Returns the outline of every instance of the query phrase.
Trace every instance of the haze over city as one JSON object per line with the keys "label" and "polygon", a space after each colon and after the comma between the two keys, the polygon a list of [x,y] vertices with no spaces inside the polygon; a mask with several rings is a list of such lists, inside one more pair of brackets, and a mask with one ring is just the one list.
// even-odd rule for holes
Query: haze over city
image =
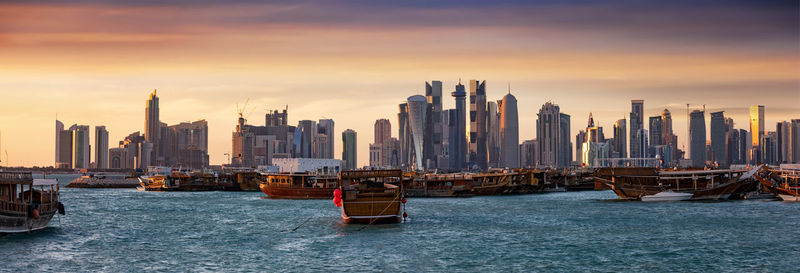
{"label": "haze over city", "polygon": [[[800,116],[800,60],[797,1],[767,3],[733,2],[721,7],[704,2],[650,3],[630,2],[565,4],[558,2],[508,2],[503,4],[462,1],[430,3],[426,1],[386,2],[272,2],[232,1],[222,5],[204,1],[173,4],[150,1],[140,3],[87,1],[76,4],[13,1],[0,4],[0,129],[2,133],[3,165],[48,166],[53,164],[53,120],[108,128],[111,148],[131,132],[144,131],[145,101],[153,89],[159,89],[161,120],[169,124],[202,119],[208,120],[210,164],[226,164],[237,117],[236,104],[243,105],[249,98],[248,123],[263,126],[265,110],[289,108],[289,124],[296,125],[299,120],[335,119],[337,135],[349,128],[358,132],[358,166],[366,165],[375,119],[386,118],[392,122],[393,136],[397,136],[397,105],[413,94],[424,94],[425,81],[441,80],[447,95],[459,80],[486,80],[488,100],[500,100],[508,91],[508,84],[519,103],[520,141],[536,137],[536,114],[544,102],[551,101],[572,117],[572,137],[583,127],[591,111],[596,124],[610,129],[615,120],[627,117],[633,99],[644,99],[644,116],[658,115],[665,107],[672,112],[679,148],[686,146],[686,105],[711,112],[722,110],[736,122],[735,129],[749,129],[748,106],[765,105],[766,130],[773,131],[777,122]],[[340,158],[342,146],[338,135],[333,156]],[[454,108],[452,97],[444,95],[444,108]]]}

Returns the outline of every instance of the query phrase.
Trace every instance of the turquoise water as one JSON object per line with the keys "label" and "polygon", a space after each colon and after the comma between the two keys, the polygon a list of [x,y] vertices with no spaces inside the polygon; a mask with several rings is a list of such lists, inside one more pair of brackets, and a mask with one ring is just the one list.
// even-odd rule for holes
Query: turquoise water
{"label": "turquoise water", "polygon": [[343,225],[338,211],[329,200],[297,201],[264,199],[261,192],[177,192],[171,193],[139,192],[134,189],[61,189],[68,215],[53,219],[49,228],[38,233],[0,236],[0,248],[4,257],[0,271],[19,272],[59,272],[226,271],[409,271],[479,271],[502,272],[514,271],[687,272],[797,272],[800,247],[800,203],[749,201],[702,203],[648,203],[615,201],[616,196],[610,191],[557,193],[537,195],[462,198],[452,199],[408,199],[408,223],[366,227]]}

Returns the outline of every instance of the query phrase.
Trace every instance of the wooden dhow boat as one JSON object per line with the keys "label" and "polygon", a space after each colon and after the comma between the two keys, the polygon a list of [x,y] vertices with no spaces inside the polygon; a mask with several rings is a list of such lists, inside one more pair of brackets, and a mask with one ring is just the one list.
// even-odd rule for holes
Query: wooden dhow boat
{"label": "wooden dhow boat", "polygon": [[139,178],[140,186],[136,188],[141,191],[212,191],[220,189],[217,178],[214,174],[198,173],[190,174],[176,171],[166,175],[143,176]]}
{"label": "wooden dhow boat", "polygon": [[640,200],[644,196],[654,195],[666,191],[692,194],[691,200],[718,200],[727,199],[733,195],[737,195],[753,188],[756,182],[751,176],[754,171],[749,176],[744,173],[748,170],[661,170],[653,168],[632,167],[634,168],[600,168],[595,171],[595,180],[612,189],[620,199],[633,200]]}
{"label": "wooden dhow boat", "polygon": [[57,213],[64,214],[64,208],[63,204],[59,202],[59,189],[58,182],[53,179],[32,179],[31,173],[21,172],[0,172],[0,234],[5,233],[16,233],[29,232],[46,228],[53,216]]}
{"label": "wooden dhow boat", "polygon": [[283,173],[279,174],[266,174],[264,179],[259,186],[262,192],[271,198],[282,199],[329,199],[333,197],[334,190],[338,188],[338,178],[334,176],[316,176],[312,174],[304,173]]}
{"label": "wooden dhow boat", "polygon": [[365,224],[384,223],[400,223],[407,215],[404,211],[405,202],[403,185],[401,181],[403,174],[401,170],[355,170],[339,172],[339,187],[334,193],[334,204],[341,207],[342,217],[345,223],[361,223]]}
{"label": "wooden dhow boat", "polygon": [[754,176],[762,186],[766,188],[773,193],[780,199],[787,202],[800,202],[800,170],[792,169],[773,169],[764,167],[762,171],[755,174]]}
{"label": "wooden dhow boat", "polygon": [[408,197],[469,197],[473,195],[472,190],[472,178],[469,174],[461,173],[456,173],[452,174],[427,174],[421,177],[404,180],[404,188]]}

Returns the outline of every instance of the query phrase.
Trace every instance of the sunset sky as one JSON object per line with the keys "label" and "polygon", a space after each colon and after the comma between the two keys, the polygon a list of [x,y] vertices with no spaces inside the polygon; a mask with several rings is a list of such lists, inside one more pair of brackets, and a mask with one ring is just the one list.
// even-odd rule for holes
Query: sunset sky
{"label": "sunset sky", "polygon": [[161,121],[171,124],[205,118],[209,124],[209,152],[212,165],[225,163],[237,117],[236,103],[242,104],[249,98],[249,124],[264,125],[265,109],[281,109],[288,104],[291,125],[302,119],[334,118],[336,137],[335,157],[341,158],[341,131],[351,128],[358,132],[358,165],[368,165],[368,145],[373,139],[373,123],[380,118],[391,119],[393,135],[397,136],[397,105],[409,96],[424,93],[424,81],[442,80],[445,88],[445,109],[455,105],[449,93],[460,78],[486,80],[489,100],[500,100],[510,85],[519,102],[520,140],[534,139],[536,114],[544,102],[551,100],[572,116],[572,136],[584,127],[590,111],[611,138],[613,121],[628,117],[631,99],[645,99],[645,117],[658,114],[666,107],[672,112],[680,148],[686,143],[686,104],[712,111],[723,110],[736,121],[736,128],[749,128],[748,107],[755,104],[765,105],[767,130],[774,130],[776,122],[800,117],[800,5],[795,1],[590,1],[415,1],[137,1],[79,1],[72,5],[57,1],[0,1],[0,131],[2,135],[2,164],[18,165],[53,165],[55,115],[65,124],[106,125],[110,133],[110,148],[131,132],[144,130],[145,101],[152,90],[158,88],[161,104]]}

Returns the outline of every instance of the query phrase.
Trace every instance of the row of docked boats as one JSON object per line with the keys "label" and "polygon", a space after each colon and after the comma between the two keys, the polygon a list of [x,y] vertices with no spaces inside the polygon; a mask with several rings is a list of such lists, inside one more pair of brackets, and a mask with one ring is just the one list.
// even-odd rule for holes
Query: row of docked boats
{"label": "row of docked boats", "polygon": [[595,180],[599,188],[611,189],[620,199],[629,200],[639,200],[647,202],[656,201],[681,201],[744,199],[757,196],[761,198],[777,197],[785,201],[798,201],[800,171],[775,169],[762,165],[754,168],[737,170],[730,169],[718,170],[675,170],[651,168],[600,168],[595,170]]}

